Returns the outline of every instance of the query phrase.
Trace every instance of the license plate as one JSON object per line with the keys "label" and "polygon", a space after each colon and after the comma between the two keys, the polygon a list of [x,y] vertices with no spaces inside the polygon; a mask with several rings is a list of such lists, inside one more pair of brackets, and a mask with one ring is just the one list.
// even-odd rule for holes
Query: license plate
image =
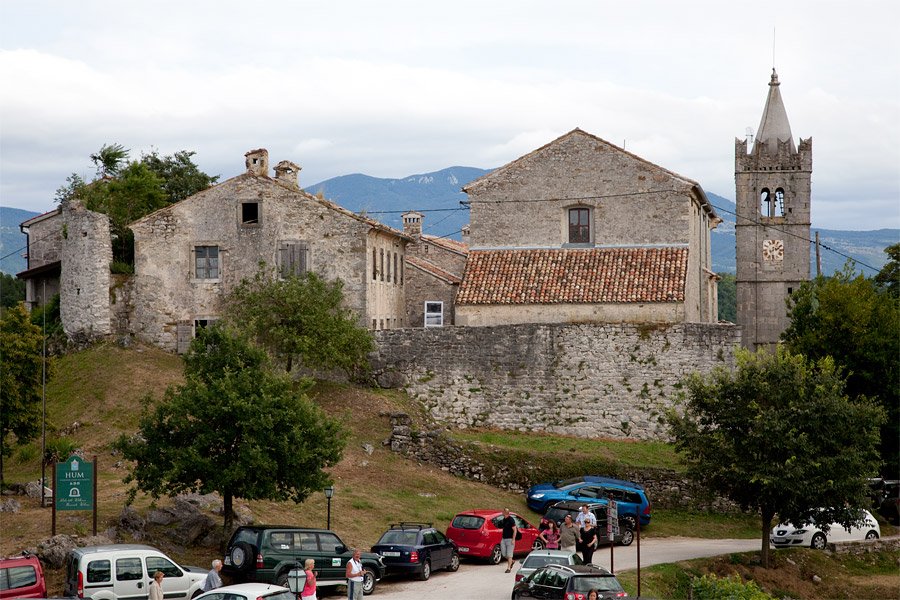
{"label": "license plate", "polygon": [[382,552],[382,556],[387,557],[400,557],[402,553],[395,551],[384,551],[386,552]]}
{"label": "license plate", "polygon": [[231,561],[230,556],[226,556],[224,560],[224,564],[229,566],[231,565]]}
{"label": "license plate", "polygon": [[470,549],[467,547],[459,547],[459,551],[462,552],[469,552]]}
{"label": "license plate", "polygon": [[773,543],[784,543],[786,542],[786,538],[780,537],[775,537],[773,538],[772,539]]}

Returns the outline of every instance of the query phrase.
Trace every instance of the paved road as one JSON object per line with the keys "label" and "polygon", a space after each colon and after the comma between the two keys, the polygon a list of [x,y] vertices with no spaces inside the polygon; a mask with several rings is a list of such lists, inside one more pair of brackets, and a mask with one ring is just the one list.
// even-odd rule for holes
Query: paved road
{"label": "paved road", "polygon": [[[394,600],[418,599],[427,598],[431,600],[508,600],[514,583],[514,573],[506,574],[502,565],[490,565],[464,561],[457,573],[437,572],[426,582],[404,579],[388,578],[379,583],[373,597]],[[745,552],[760,549],[761,540],[734,539],[712,540],[692,538],[672,537],[643,540],[641,544],[641,567],[689,559],[738,552]],[[627,547],[615,547],[613,556],[615,571],[634,569],[637,565],[637,545]],[[610,555],[608,547],[594,553],[593,563],[610,568]]]}

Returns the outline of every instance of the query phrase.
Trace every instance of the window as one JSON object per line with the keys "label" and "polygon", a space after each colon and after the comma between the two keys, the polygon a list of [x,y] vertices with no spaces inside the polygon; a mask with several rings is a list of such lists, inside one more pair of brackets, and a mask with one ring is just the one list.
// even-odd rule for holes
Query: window
{"label": "window", "polygon": [[439,543],[436,536],[434,532],[428,532],[424,534],[424,545],[435,545]]}
{"label": "window", "polygon": [[143,570],[140,558],[125,558],[116,560],[116,581],[130,581],[141,580],[143,577]]}
{"label": "window", "polygon": [[241,225],[259,225],[259,202],[243,202],[241,205]]}
{"label": "window", "polygon": [[398,268],[398,253],[394,253],[393,260],[394,258],[394,279],[395,283],[400,283],[400,279],[398,273],[399,273]]}
{"label": "window", "polygon": [[296,242],[286,242],[281,244],[279,261],[280,260],[281,271],[281,278],[287,278],[291,276],[301,276],[309,271],[309,246],[308,242],[302,241]]}
{"label": "window", "polygon": [[87,569],[87,582],[92,583],[109,582],[111,579],[111,562],[108,560],[97,560],[89,562]]}
{"label": "window", "polygon": [[198,279],[219,279],[219,246],[195,246],[195,277]]}
{"label": "window", "polygon": [[760,212],[762,216],[767,217],[773,216],[772,198],[769,188],[763,188],[760,193]]}
{"label": "window", "polygon": [[372,281],[377,280],[378,267],[377,258],[377,254],[376,249],[373,248],[372,253]]}
{"label": "window", "polygon": [[391,253],[389,250],[387,253],[387,268],[386,266],[387,274],[387,283],[391,283],[392,279],[391,262]]}
{"label": "window", "polygon": [[195,338],[199,330],[200,330],[210,326],[217,320],[215,319],[194,319],[194,332],[193,334]]}
{"label": "window", "polygon": [[35,585],[37,582],[37,577],[35,568],[31,566],[18,566],[6,568],[0,570],[0,590],[5,590],[21,588]]}
{"label": "window", "polygon": [[426,301],[424,311],[424,327],[443,327],[443,302],[430,301]]}
{"label": "window", "polygon": [[343,546],[343,545],[337,536],[333,534],[321,533],[319,536],[320,552],[333,553],[337,551],[337,548]]}
{"label": "window", "polygon": [[379,262],[380,266],[379,270],[380,276],[380,281],[384,281],[385,270],[384,249],[379,249]]}
{"label": "window", "polygon": [[151,556],[146,558],[148,574],[150,576],[157,571],[161,571],[165,577],[182,577],[183,573],[179,567],[167,559],[160,557],[155,557]]}
{"label": "window", "polygon": [[784,198],[785,194],[783,188],[778,187],[775,192],[774,209],[774,216],[780,217],[784,217]]}
{"label": "window", "polygon": [[568,210],[569,218],[569,243],[574,244],[585,244],[590,243],[590,210],[587,208],[573,208]]}

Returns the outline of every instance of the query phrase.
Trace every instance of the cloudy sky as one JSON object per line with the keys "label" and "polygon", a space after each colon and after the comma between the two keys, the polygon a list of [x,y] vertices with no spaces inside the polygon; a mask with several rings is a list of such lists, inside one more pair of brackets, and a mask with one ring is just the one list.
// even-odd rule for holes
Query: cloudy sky
{"label": "cloudy sky", "polygon": [[396,178],[457,165],[491,168],[505,164],[577,126],[701,184],[707,191],[734,199],[734,138],[758,127],[773,63],[777,70],[794,137],[813,137],[813,226],[834,229],[900,228],[900,4],[894,0],[759,0],[755,2],[643,0],[541,1],[307,1],[155,0],[0,0],[0,204],[37,211],[52,209],[54,192],[71,172],[93,176],[89,155],[111,141],[131,149],[134,158],[155,147],[163,154],[192,149],[202,170],[226,178],[242,173],[244,151],[266,147],[273,163],[286,158],[302,165],[302,186],[350,172]]}

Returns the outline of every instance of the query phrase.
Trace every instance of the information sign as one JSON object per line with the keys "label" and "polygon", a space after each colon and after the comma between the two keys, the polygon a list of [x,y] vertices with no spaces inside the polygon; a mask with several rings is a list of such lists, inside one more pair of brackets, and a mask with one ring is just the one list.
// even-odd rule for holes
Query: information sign
{"label": "information sign", "polygon": [[608,536],[610,538],[619,534],[619,524],[617,506],[616,501],[610,499],[608,502],[607,512]]}
{"label": "information sign", "polygon": [[92,463],[76,455],[72,455],[68,460],[56,465],[55,498],[55,510],[92,510],[94,506],[94,469]]}

